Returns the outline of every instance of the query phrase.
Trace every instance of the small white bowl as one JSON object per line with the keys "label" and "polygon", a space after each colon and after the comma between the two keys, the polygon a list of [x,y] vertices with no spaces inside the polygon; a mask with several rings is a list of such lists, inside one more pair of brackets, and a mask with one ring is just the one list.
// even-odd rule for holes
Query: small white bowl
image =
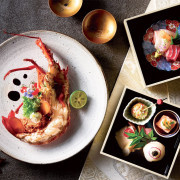
{"label": "small white bowl", "polygon": [[[156,110],[156,105],[150,101],[142,98],[140,97],[136,97],[134,98],[128,103],[123,112],[123,117],[127,120],[135,124],[140,125],[144,125],[151,119],[154,114]],[[147,107],[151,107],[148,110],[148,114],[146,118],[142,120],[134,118],[131,113],[131,108],[137,103],[142,103],[146,105]]]}

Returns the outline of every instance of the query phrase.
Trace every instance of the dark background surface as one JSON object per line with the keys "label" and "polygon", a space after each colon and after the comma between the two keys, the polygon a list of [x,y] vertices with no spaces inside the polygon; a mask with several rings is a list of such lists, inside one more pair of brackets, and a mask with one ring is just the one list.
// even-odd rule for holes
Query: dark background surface
{"label": "dark background surface", "polygon": [[167,20],[165,19],[174,20],[180,22],[180,18],[179,14],[180,10],[180,5],[170,8],[151,14],[137,18],[127,21],[130,31],[134,45],[142,71],[146,84],[146,85],[150,85],[155,83],[179,76],[180,72],[180,69],[175,71],[171,71],[169,72],[160,70],[154,67],[147,61],[142,48],[143,36],[144,36],[147,29],[154,23],[156,23],[161,20]]}
{"label": "dark background surface", "polygon": [[167,109],[176,112],[180,117],[179,108],[173,106],[166,103],[164,103],[161,105],[156,105],[156,111],[149,122],[144,126],[147,128],[152,128],[154,133],[154,137],[157,137],[157,141],[163,144],[165,147],[166,154],[162,160],[157,162],[148,162],[144,157],[143,152],[142,150],[138,151],[138,150],[130,154],[129,156],[125,157],[120,149],[116,140],[115,137],[116,132],[120,130],[122,128],[126,126],[129,126],[128,122],[123,116],[123,112],[128,103],[134,98],[136,97],[140,97],[148,100],[154,103],[156,103],[156,99],[154,99],[136,92],[129,89],[127,89],[125,93],[114,122],[112,128],[110,132],[105,146],[103,152],[126,161],[153,171],[163,175],[168,176],[167,175],[169,171],[174,157],[177,151],[178,146],[180,139],[180,132],[176,135],[174,137],[168,138],[164,138],[158,135],[153,128],[153,120],[156,114],[161,111]]}
{"label": "dark background surface", "polygon": [[[10,32],[20,33],[33,30],[49,30],[59,32],[69,36],[77,40],[81,43],[96,57],[104,72],[108,87],[110,94],[115,83],[123,62],[128,49],[129,45],[123,23],[123,19],[145,12],[147,6],[150,0],[84,0],[83,4],[79,12],[72,17],[66,18],[62,18],[58,17],[52,13],[48,6],[48,0],[0,0],[1,5],[0,8],[0,44],[11,36],[3,34],[2,30],[5,29]],[[49,165],[35,165],[21,162],[10,157],[2,152],[0,152],[0,158],[5,158],[6,160],[4,164],[0,166],[2,172],[0,175],[0,179],[26,180],[33,179],[64,179],[69,180],[78,179],[91,144],[89,146],[73,157],[67,160]],[[118,27],[115,37],[108,43],[100,45],[94,44],[86,40],[82,33],[81,23],[86,14],[90,11],[95,9],[104,9],[112,13],[116,20]]]}

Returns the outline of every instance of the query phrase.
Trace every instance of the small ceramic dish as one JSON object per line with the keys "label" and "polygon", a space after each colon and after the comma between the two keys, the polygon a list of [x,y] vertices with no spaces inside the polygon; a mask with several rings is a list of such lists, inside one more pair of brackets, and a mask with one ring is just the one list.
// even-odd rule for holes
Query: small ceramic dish
{"label": "small ceramic dish", "polygon": [[80,10],[82,6],[83,0],[72,0],[74,1],[66,0],[49,0],[49,6],[53,13],[60,17],[70,17],[74,15]]}
{"label": "small ceramic dish", "polygon": [[88,40],[94,43],[99,44],[107,43],[109,41],[115,36],[117,29],[117,24],[115,19],[111,13],[105,10],[101,9],[95,9],[87,14],[83,20],[82,25],[82,29],[83,33]]}
{"label": "small ceramic dish", "polygon": [[[135,124],[140,125],[144,125],[151,119],[154,114],[156,110],[156,105],[150,101],[139,97],[136,97],[132,99],[125,108],[123,112],[123,117],[127,120]],[[147,106],[148,108],[149,106],[148,111],[148,113],[145,119],[136,119],[136,118],[132,116],[131,111],[131,110],[133,106],[134,105],[138,103],[141,103]]]}
{"label": "small ceramic dish", "polygon": [[[169,110],[163,110],[159,112],[159,114],[158,112],[154,118],[153,123],[153,127],[156,133],[160,136],[166,138],[170,138],[174,136],[179,132],[180,128],[180,119],[178,115],[173,111]],[[176,124],[169,133],[164,132],[161,128],[159,128],[156,124],[160,119],[163,115],[165,115],[171,118],[176,121]]]}

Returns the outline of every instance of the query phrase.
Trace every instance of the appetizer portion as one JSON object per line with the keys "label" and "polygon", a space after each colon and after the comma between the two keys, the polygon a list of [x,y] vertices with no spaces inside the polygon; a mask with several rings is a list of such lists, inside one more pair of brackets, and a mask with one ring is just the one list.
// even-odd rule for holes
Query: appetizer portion
{"label": "appetizer portion", "polygon": [[148,108],[145,104],[141,103],[138,103],[134,105],[131,110],[131,113],[134,118],[142,120],[146,118],[148,114]]}
{"label": "appetizer portion", "polygon": [[154,135],[153,130],[150,128],[145,128],[145,126],[138,126],[136,130],[135,124],[129,123],[130,126],[126,126],[122,128],[117,132],[116,133],[115,137],[118,144],[122,151],[124,156],[128,156],[131,152],[135,152],[135,150],[140,150],[148,143],[157,139]]}
{"label": "appetizer portion", "polygon": [[147,161],[151,162],[156,161],[160,161],[162,158],[163,160],[163,158],[165,154],[165,146],[161,143],[156,141],[152,141],[154,142],[151,142],[144,146],[143,151],[145,157]]}
{"label": "appetizer portion", "polygon": [[45,45],[39,37],[31,37],[23,35],[19,36],[24,36],[29,38],[33,38],[37,39],[36,44],[42,51],[48,61],[48,72],[44,71],[41,67],[37,65],[35,61],[31,59],[25,59],[23,60],[32,63],[32,66],[27,66],[29,67],[15,69],[8,71],[4,78],[4,79],[13,72],[21,70],[30,70],[35,68],[37,70],[38,82],[31,85],[31,88],[26,87],[22,87],[21,91],[24,93],[23,97],[23,101],[19,107],[15,110],[11,110],[7,117],[2,116],[2,121],[6,129],[13,135],[23,141],[33,144],[46,144],[56,139],[65,132],[70,123],[70,117],[69,94],[69,82],[67,77],[68,69],[61,69],[60,64],[54,61],[53,55],[50,51]]}
{"label": "appetizer portion", "polygon": [[130,137],[125,133],[133,133],[133,135],[135,131],[134,130],[132,126],[126,126],[124,127],[117,132],[116,133],[115,137],[120,148],[121,148],[124,155],[124,156],[128,156],[130,153],[135,151],[134,146],[130,146],[130,145],[132,142],[132,140],[127,138]]}
{"label": "appetizer portion", "polygon": [[156,124],[160,129],[167,133],[169,133],[175,126],[177,122],[175,122],[177,121],[173,119],[166,115],[163,115],[160,119]]}
{"label": "appetizer portion", "polygon": [[145,125],[151,118],[154,114],[156,110],[156,105],[150,101],[143,98],[137,97],[135,97],[128,103],[123,112],[123,117],[130,122],[131,122],[138,125]]}
{"label": "appetizer portion", "polygon": [[171,71],[178,70],[180,67],[180,24],[178,21],[174,20],[163,20],[156,23],[154,23],[146,32],[146,33],[143,38],[144,40],[142,45],[143,47],[144,53],[148,62],[154,67],[158,68],[160,70]]}
{"label": "appetizer portion", "polygon": [[178,114],[171,110],[163,110],[158,113],[157,113],[155,117],[154,116],[153,125],[154,129],[159,136],[166,138],[170,138],[174,136],[179,132],[180,128],[180,119],[178,115]]}
{"label": "appetizer portion", "polygon": [[157,57],[164,54],[169,48],[171,44],[171,38],[174,38],[176,34],[175,33],[165,29],[159,29],[161,30],[154,31],[154,37],[153,42],[154,40],[154,46],[157,51],[156,52],[155,56]]}

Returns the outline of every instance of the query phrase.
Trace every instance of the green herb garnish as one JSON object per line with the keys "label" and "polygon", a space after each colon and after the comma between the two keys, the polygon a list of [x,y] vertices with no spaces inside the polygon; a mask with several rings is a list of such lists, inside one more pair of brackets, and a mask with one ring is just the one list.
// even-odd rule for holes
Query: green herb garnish
{"label": "green herb garnish", "polygon": [[171,125],[175,123],[173,121],[169,123],[166,121],[166,123],[162,122],[163,126],[165,126],[169,131],[171,129]]}
{"label": "green herb garnish", "polygon": [[180,36],[178,32],[178,28],[176,28],[176,33],[175,38],[171,37],[171,45],[179,45],[180,43]]}
{"label": "green herb garnish", "polygon": [[40,104],[40,99],[36,98],[31,99],[24,96],[23,97],[23,115],[28,118],[30,118],[30,116],[33,112],[37,112],[38,108],[39,110]]}
{"label": "green herb garnish", "polygon": [[157,137],[154,137],[154,134],[152,129],[148,135],[147,135],[144,130],[144,129],[143,127],[139,133],[136,129],[135,133],[129,133],[125,132],[125,134],[127,134],[129,136],[128,139],[132,139],[132,141],[130,145],[131,146],[135,145],[134,148],[135,150],[135,148],[139,148],[143,147],[148,143],[153,140],[153,141],[157,139]]}

